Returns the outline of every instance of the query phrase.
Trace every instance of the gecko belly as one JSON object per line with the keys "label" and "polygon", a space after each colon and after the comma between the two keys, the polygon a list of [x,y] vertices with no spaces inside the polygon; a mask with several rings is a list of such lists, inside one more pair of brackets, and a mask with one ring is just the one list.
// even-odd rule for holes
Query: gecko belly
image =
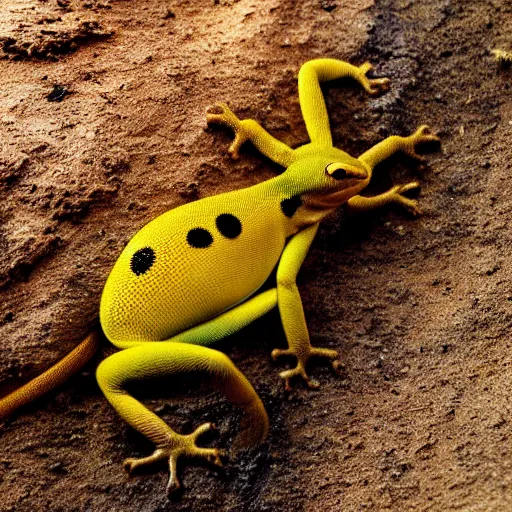
{"label": "gecko belly", "polygon": [[215,316],[242,301],[256,291],[265,281],[277,263],[285,243],[285,233],[278,224],[269,229],[269,220],[258,217],[268,217],[268,209],[248,206],[248,202],[231,197],[229,201],[219,201],[219,195],[181,206],[158,217],[141,229],[126,246],[108,277],[101,300],[100,319],[104,332],[111,342],[157,341],[168,339],[174,335]]}

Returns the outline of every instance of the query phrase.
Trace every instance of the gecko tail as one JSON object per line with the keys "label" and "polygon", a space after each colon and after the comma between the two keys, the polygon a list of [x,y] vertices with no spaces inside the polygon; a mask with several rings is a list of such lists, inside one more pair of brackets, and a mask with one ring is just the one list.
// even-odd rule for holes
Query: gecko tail
{"label": "gecko tail", "polygon": [[32,402],[62,384],[81,369],[92,357],[97,351],[99,344],[99,335],[97,330],[94,330],[72,351],[54,365],[40,375],[8,395],[0,399],[0,419],[4,419],[20,408]]}

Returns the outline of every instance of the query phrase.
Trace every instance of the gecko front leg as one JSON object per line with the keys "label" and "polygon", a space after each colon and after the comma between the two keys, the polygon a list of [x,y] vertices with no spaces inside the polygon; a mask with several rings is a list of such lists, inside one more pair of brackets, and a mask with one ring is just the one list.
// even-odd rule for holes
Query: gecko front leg
{"label": "gecko front leg", "polygon": [[424,161],[425,157],[417,153],[417,146],[427,143],[440,141],[439,137],[431,132],[429,126],[422,124],[414,133],[409,136],[405,137],[393,135],[380,142],[361,155],[358,159],[368,165],[372,169],[381,162],[398,152],[402,152],[420,161]]}
{"label": "gecko front leg", "polygon": [[271,355],[273,359],[285,355],[294,355],[297,359],[297,364],[295,368],[281,372],[280,376],[285,382],[285,387],[287,391],[291,390],[290,381],[295,376],[301,377],[310,389],[315,389],[319,388],[319,383],[308,376],[306,366],[311,357],[319,357],[328,359],[331,363],[334,370],[338,372],[341,366],[337,351],[330,349],[312,347],[310,341],[302,304],[296,281],[296,277],[318,229],[318,224],[314,224],[297,233],[288,243],[283,252],[277,271],[277,300],[282,322],[288,343],[288,349],[274,349]]}
{"label": "gecko front leg", "polygon": [[250,140],[260,152],[275,162],[287,168],[294,160],[294,152],[290,147],[270,135],[267,131],[263,129],[259,123],[252,119],[240,120],[230,109],[225,103],[217,103],[207,109],[206,118],[208,123],[215,123],[224,125],[232,129],[235,134],[235,138],[228,151],[235,160],[239,157],[239,150],[243,143]]}
{"label": "gecko front leg", "polygon": [[368,211],[393,203],[398,204],[402,206],[413,215],[419,215],[421,211],[418,206],[418,201],[403,194],[411,190],[418,189],[420,186],[419,182],[415,181],[402,185],[395,185],[385,192],[374,196],[369,197],[358,195],[351,198],[346,205],[346,210],[350,213],[356,213]]}
{"label": "gecko front leg", "polygon": [[367,93],[374,95],[389,89],[389,78],[371,79],[365,75],[373,68],[371,64],[367,62],[358,67],[343,61],[332,59],[316,59],[306,62],[300,69],[298,78],[299,98],[302,113],[311,142],[317,146],[332,147],[332,138],[327,110],[321,88],[320,83],[347,77],[350,77],[360,83]]}
{"label": "gecko front leg", "polygon": [[[407,137],[395,136],[390,136],[361,155],[358,159],[365,163],[370,173],[370,178],[374,167],[397,152],[402,152],[420,161],[426,160],[422,155],[417,152],[417,145],[441,141],[437,135],[430,133],[430,128],[426,125],[422,125],[411,135]],[[419,188],[419,184],[416,180],[402,185],[396,185],[384,193],[374,196],[368,197],[357,195],[349,199],[346,205],[347,212],[354,213],[370,210],[392,203],[401,205],[414,215],[421,213],[416,200],[403,195],[408,191]]]}

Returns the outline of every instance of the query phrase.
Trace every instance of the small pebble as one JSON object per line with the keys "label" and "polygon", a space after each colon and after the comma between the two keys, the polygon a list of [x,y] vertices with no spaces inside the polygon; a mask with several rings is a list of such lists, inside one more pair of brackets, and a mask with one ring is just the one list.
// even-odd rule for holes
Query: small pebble
{"label": "small pebble", "polygon": [[51,93],[47,95],[47,100],[51,102],[61,102],[64,98],[66,95],[70,94],[67,88],[63,86],[58,85],[54,85],[54,87]]}

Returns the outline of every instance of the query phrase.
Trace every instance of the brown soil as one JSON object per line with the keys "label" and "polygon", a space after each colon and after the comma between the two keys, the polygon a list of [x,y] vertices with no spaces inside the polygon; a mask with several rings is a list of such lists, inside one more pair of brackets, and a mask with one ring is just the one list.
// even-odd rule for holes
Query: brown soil
{"label": "brown soil", "polygon": [[[232,162],[225,151],[232,136],[227,131],[205,128],[204,108],[218,100],[226,101],[240,116],[258,119],[270,132],[293,147],[307,142],[296,93],[296,74],[302,62],[320,55],[375,64],[377,76],[390,76],[393,88],[380,98],[368,98],[353,84],[343,82],[327,89],[335,143],[355,156],[391,133],[406,135],[425,122],[441,133],[442,147],[423,169],[407,158],[397,157],[380,168],[374,189],[420,178],[423,215],[415,219],[395,207],[352,219],[339,214],[324,223],[299,279],[313,344],[339,349],[346,368],[342,379],[319,366],[312,373],[323,385],[318,393],[299,386],[287,397],[277,374],[284,365],[269,362],[269,351],[286,343],[277,313],[270,314],[222,345],[259,391],[273,424],[267,447],[230,462],[221,474],[207,467],[182,466],[183,492],[168,500],[164,491],[168,472],[162,465],[128,478],[121,469],[124,457],[147,455],[153,447],[119,419],[98,390],[93,369],[112,349],[104,339],[102,355],[63,387],[1,424],[0,510],[192,511],[512,510],[512,411],[510,407],[512,299],[511,216],[512,106],[511,71],[495,62],[490,49],[511,50],[512,7],[507,0],[331,0],[212,0],[163,2],[156,0],[10,0],[0,14],[0,124],[2,144],[0,158],[0,391],[6,393],[50,365],[74,346],[96,322],[102,284],[124,244],[148,219],[187,201],[269,179],[278,168],[247,147],[239,161]],[[221,399],[190,382],[167,388],[149,386],[139,394],[171,425],[186,433],[205,420],[218,423],[220,434],[205,441],[227,447],[236,430],[236,413]]]}

